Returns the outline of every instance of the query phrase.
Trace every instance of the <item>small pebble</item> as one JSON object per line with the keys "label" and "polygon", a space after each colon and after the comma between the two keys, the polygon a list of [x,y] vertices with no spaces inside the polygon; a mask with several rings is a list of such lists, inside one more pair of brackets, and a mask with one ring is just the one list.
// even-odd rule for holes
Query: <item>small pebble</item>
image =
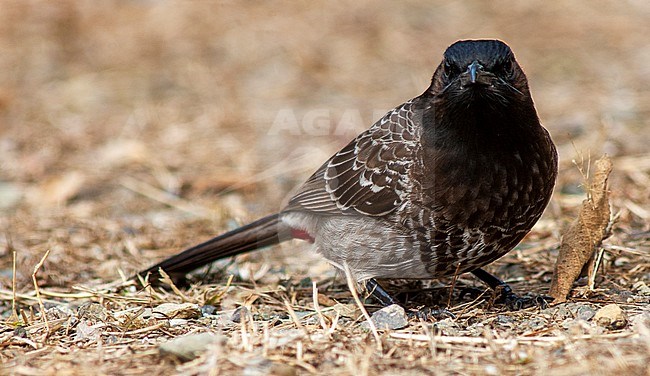
{"label": "small pebble", "polygon": [[627,320],[623,311],[618,304],[608,304],[597,311],[593,319],[598,325],[612,329],[620,329],[626,326]]}
{"label": "small pebble", "polygon": [[595,310],[591,307],[587,305],[582,305],[577,308],[576,314],[576,318],[579,319],[587,321],[591,320],[595,315],[596,314]]}
{"label": "small pebble", "polygon": [[508,326],[512,326],[515,320],[514,321],[513,317],[505,315],[498,315],[496,321],[499,325]]}
{"label": "small pebble", "polygon": [[442,320],[438,321],[433,326],[444,335],[449,336],[456,336],[460,335],[459,326],[452,318],[447,318]]}
{"label": "small pebble", "polygon": [[204,316],[208,316],[213,315],[217,312],[217,308],[215,306],[211,305],[205,305],[201,307],[201,314]]}
{"label": "small pebble", "polygon": [[[404,327],[408,326],[408,318],[404,310],[404,308],[396,304],[394,304],[383,308],[373,314],[371,318],[376,328],[380,330],[392,329],[392,330],[404,328]],[[368,323],[364,322],[361,326],[369,327]]]}
{"label": "small pebble", "polygon": [[555,314],[555,318],[558,319],[562,319],[573,318],[574,316],[568,304],[564,304],[564,305],[559,306]]}
{"label": "small pebble", "polygon": [[250,315],[250,311],[244,306],[239,306],[234,312],[231,317],[231,321],[235,322],[236,323],[240,323],[243,317],[251,316]]}

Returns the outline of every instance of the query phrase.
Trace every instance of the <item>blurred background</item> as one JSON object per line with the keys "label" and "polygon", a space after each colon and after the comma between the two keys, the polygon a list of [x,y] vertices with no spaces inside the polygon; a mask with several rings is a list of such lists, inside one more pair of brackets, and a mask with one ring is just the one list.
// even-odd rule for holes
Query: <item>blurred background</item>
{"label": "blurred background", "polygon": [[238,224],[278,210],[291,191],[306,178],[328,157],[389,110],[425,90],[445,48],[458,39],[497,38],[509,43],[527,74],[540,117],[559,147],[562,171],[555,197],[544,219],[556,226],[545,235],[557,241],[560,225],[570,219],[583,196],[581,172],[571,163],[606,153],[614,157],[613,200],[622,213],[621,223],[636,233],[649,231],[650,137],[650,2],[639,0],[615,1],[354,1],[248,2],[100,1],[1,1],[0,5],[0,285],[10,279],[10,249],[17,249],[20,277],[25,282],[46,248],[52,250],[45,268],[61,268],[62,272],[43,275],[44,283],[62,285],[94,278],[112,280],[146,266],[163,256]]}

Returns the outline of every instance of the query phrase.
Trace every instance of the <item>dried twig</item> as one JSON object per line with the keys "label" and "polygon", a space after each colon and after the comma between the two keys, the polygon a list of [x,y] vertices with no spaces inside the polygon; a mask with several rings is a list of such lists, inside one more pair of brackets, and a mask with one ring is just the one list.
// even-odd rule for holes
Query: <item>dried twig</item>
{"label": "dried twig", "polygon": [[39,262],[34,268],[32,275],[32,278],[36,295],[41,313],[41,315],[45,323],[46,328],[46,332],[44,338],[45,340],[49,336],[50,332],[50,328],[46,312],[40,294],[39,288],[36,277],[38,271],[42,266],[46,259],[49,255],[51,249],[47,249],[45,253]]}
{"label": "dried twig", "polygon": [[318,315],[320,324],[323,330],[327,333],[328,331],[327,325],[324,317],[321,311],[320,306],[318,300],[318,290],[316,282],[312,281],[312,296],[314,307],[314,309]]}
{"label": "dried twig", "polygon": [[16,263],[17,253],[15,248],[12,243],[11,239],[8,233],[6,234],[7,239],[7,247],[11,250],[12,256],[12,313],[8,321],[14,322],[18,322],[18,314],[16,308]]}
{"label": "dried twig", "polygon": [[451,301],[455,287],[457,279],[459,275],[459,272],[461,265],[460,261],[457,265],[456,269],[452,278],[449,295],[448,297],[446,306],[447,308],[451,306]]}
{"label": "dried twig", "polygon": [[286,300],[283,300],[286,309],[297,328],[304,330],[304,327],[297,316],[290,303]]}
{"label": "dried twig", "polygon": [[160,267],[158,271],[161,277],[160,280],[162,283],[166,284],[171,288],[173,292],[181,298],[183,302],[191,302],[192,300],[185,295],[174,283],[173,281],[165,271],[161,268]]}
{"label": "dried twig", "polygon": [[370,329],[375,339],[376,345],[378,351],[382,351],[382,346],[381,339],[379,335],[376,327],[370,316],[363,305],[359,298],[353,278],[351,272],[347,263],[344,263],[344,270],[348,287],[352,295],[355,302],[361,311],[364,317],[368,323]]}

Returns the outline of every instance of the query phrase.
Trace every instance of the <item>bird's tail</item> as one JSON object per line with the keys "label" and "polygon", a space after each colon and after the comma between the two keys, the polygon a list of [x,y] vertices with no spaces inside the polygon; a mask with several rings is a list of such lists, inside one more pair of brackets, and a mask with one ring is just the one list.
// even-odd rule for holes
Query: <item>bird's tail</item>
{"label": "bird's tail", "polygon": [[292,238],[290,228],[279,219],[279,214],[273,214],[204,242],[168,258],[149,268],[136,273],[143,277],[150,273],[150,281],[155,282],[160,276],[158,270],[162,269],[174,280],[178,280],[184,277],[188,272],[206,265],[213,261],[255,250],[264,247],[274,245]]}

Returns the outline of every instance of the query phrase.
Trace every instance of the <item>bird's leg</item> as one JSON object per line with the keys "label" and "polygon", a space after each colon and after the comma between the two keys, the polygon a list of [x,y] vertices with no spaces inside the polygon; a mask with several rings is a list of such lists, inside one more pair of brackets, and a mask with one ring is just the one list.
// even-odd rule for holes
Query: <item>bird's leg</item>
{"label": "bird's leg", "polygon": [[374,298],[379,301],[382,306],[389,306],[395,304],[399,304],[395,298],[390,295],[387,291],[383,289],[373,277],[365,281],[365,288],[368,293]]}
{"label": "bird's leg", "polygon": [[479,279],[486,284],[499,295],[496,301],[498,303],[506,305],[507,308],[511,310],[518,310],[534,306],[545,308],[548,306],[548,301],[553,299],[550,297],[543,296],[525,297],[521,297],[514,293],[508,284],[483,269],[479,268],[471,272]]}
{"label": "bird's leg", "polygon": [[407,309],[385,290],[375,279],[372,278],[365,281],[365,290],[370,293],[371,296],[379,301],[382,306],[388,306],[396,304],[404,308],[406,313],[409,318],[414,318],[426,320],[432,318],[439,319],[443,319],[447,317],[455,318],[455,315],[446,309],[436,309],[428,307],[423,307],[414,311]]}

